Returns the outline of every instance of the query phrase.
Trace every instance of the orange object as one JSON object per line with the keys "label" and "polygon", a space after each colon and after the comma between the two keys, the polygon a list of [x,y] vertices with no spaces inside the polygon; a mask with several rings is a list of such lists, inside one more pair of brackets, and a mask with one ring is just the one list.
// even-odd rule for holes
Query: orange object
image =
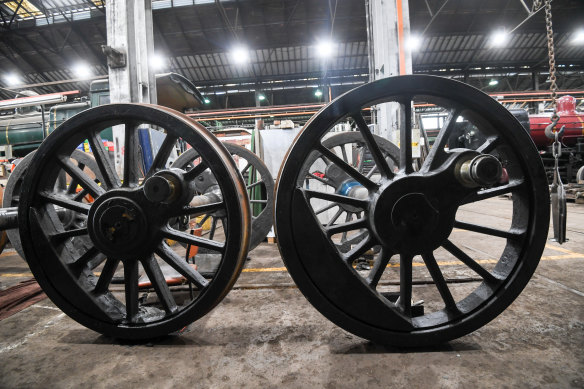
{"label": "orange object", "polygon": [[[185,277],[181,276],[179,277],[175,277],[169,278],[171,277],[165,277],[166,284],[170,286],[173,286],[185,284],[187,281]],[[152,284],[150,280],[142,282],[141,281],[138,285],[139,288],[148,288],[152,287]],[[197,270],[197,265],[192,264],[188,264],[195,270]]]}
{"label": "orange object", "polygon": [[399,59],[399,75],[406,75],[405,54],[404,48],[405,48],[404,38],[404,34],[403,13],[402,0],[396,0],[397,12],[398,37]]}
{"label": "orange object", "polygon": [[[198,248],[200,247],[193,245],[191,245],[188,252],[188,259],[190,259],[194,257],[198,252]],[[202,234],[203,228],[201,227],[190,230],[192,231],[190,233],[196,236],[201,236]]]}

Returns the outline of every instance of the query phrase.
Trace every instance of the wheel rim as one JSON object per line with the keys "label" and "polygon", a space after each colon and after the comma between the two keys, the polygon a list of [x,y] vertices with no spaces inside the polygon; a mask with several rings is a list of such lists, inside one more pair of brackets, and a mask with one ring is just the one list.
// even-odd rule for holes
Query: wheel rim
{"label": "wheel rim", "polygon": [[[536,267],[544,247],[549,220],[549,199],[543,166],[531,139],[518,122],[501,106],[482,92],[461,83],[432,76],[406,76],[381,80],[355,89],[338,98],[312,118],[302,131],[289,151],[281,170],[277,185],[275,226],[282,256],[292,276],[308,299],[326,316],[340,326],[360,336],[383,343],[403,345],[425,345],[459,337],[485,324],[506,308],[525,286]],[[418,172],[413,172],[411,147],[400,148],[400,171],[395,175],[376,155],[379,151],[360,111],[374,104],[392,101],[408,107],[413,103],[423,103],[446,108],[447,117],[427,160]],[[362,188],[360,198],[318,193],[298,186],[299,166],[310,160],[310,153],[320,153],[340,167],[343,162],[320,141],[333,125],[349,116],[354,121],[382,172],[378,181],[371,180],[345,166],[342,170]],[[457,220],[466,212],[463,204],[486,200],[503,193],[514,193],[509,229],[504,231]],[[491,153],[500,161],[510,180],[505,184],[467,188],[454,175],[462,169],[456,164],[464,158]],[[459,247],[453,236],[453,228],[504,239],[499,257],[489,270]],[[349,204],[363,210],[364,218],[323,228],[314,218],[314,199]],[[445,280],[444,269],[435,258],[442,251],[474,273],[478,280],[470,292],[455,293]],[[423,314],[412,303],[412,267],[425,267],[435,287],[438,301],[435,305],[425,301]],[[484,137],[478,144],[450,150],[445,148],[460,116]],[[335,234],[358,228],[369,229],[368,237],[348,252],[338,252],[330,238]],[[376,243],[382,246],[370,272],[363,275],[352,268],[353,261]],[[395,275],[400,291],[378,291],[380,278],[393,268],[399,269]],[[411,109],[404,109],[405,114],[400,125],[400,144],[411,145]]]}
{"label": "wheel rim", "polygon": [[[239,171],[244,180],[252,212],[250,245],[249,246],[250,251],[257,247],[265,238],[271,229],[272,225],[274,204],[273,203],[274,181],[267,167],[256,154],[244,147],[228,142],[222,143],[233,158],[234,158]],[[171,166],[182,169],[190,169],[194,160],[198,158],[198,153],[193,149],[189,149],[180,156]],[[211,226],[208,233],[211,237],[214,235],[219,215],[210,214],[205,216],[194,226],[200,228],[207,220],[211,220]],[[254,193],[258,193],[260,198],[252,198]],[[182,223],[186,226],[187,223]]]}
{"label": "wheel rim", "polygon": [[[234,283],[244,263],[249,237],[249,215],[244,185],[229,155],[219,142],[204,128],[178,112],[163,107],[129,104],[112,104],[84,111],[66,122],[48,137],[34,155],[23,185],[28,189],[21,197],[19,208],[19,229],[26,257],[35,276],[49,297],[65,312],[83,325],[108,335],[123,338],[149,338],[164,335],[178,330],[204,315],[222,299]],[[224,237],[211,240],[195,237],[172,229],[167,222],[171,217],[223,208],[228,222],[224,227]],[[206,280],[165,243],[166,238],[181,240],[219,251],[222,255],[218,271],[212,280]],[[146,127],[166,130],[166,135],[150,169],[142,180],[138,161],[139,129]],[[124,173],[118,177],[110,159],[101,145],[100,131],[115,125],[124,125],[125,140]],[[199,206],[190,206],[192,181],[205,171],[215,175],[223,200]],[[178,139],[198,150],[204,163],[188,174],[180,170],[167,168],[169,157]],[[103,178],[98,184],[79,171],[67,158],[84,139],[88,139],[96,158],[97,168]],[[91,204],[67,199],[53,190],[59,172],[63,171],[96,200]],[[65,231],[55,212],[55,204],[87,215],[87,228]],[[170,288],[161,269],[165,264],[181,275],[198,290],[192,296],[182,297],[180,292]],[[152,188],[161,178],[174,184],[173,194],[161,202],[152,200]],[[154,290],[144,300],[138,281],[140,267]],[[111,282],[117,271],[123,269],[123,291],[113,289]],[[72,236],[85,242],[84,248],[72,247]],[[92,270],[97,261],[98,267]]]}

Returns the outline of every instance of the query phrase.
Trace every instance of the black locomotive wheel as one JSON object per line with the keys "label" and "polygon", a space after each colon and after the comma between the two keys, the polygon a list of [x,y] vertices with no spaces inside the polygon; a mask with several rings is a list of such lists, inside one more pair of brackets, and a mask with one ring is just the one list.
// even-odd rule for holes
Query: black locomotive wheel
{"label": "black locomotive wheel", "polygon": [[[529,135],[511,114],[493,99],[474,88],[462,83],[438,77],[417,75],[388,78],[359,87],[335,99],[308,122],[288,152],[277,181],[275,226],[281,255],[292,277],[308,300],[329,319],[350,332],[379,343],[407,346],[421,346],[442,342],[468,334],[495,318],[519,295],[536,269],[546,241],[549,222],[549,194],[542,162]],[[398,127],[400,143],[399,171],[395,172],[387,162],[362,113],[365,107],[392,101],[401,105],[402,117]],[[379,174],[377,178],[369,177],[355,169],[333,150],[325,146],[324,137],[339,121],[352,120],[369,149]],[[412,148],[413,106],[426,107],[443,122],[430,152],[418,171],[414,170]],[[346,178],[343,190],[324,191],[307,188],[302,177],[315,155],[320,155],[334,165]],[[325,225],[318,219],[316,201],[352,207],[360,214],[360,218]],[[469,134],[480,132],[487,140],[473,149],[448,149],[448,139],[457,123],[462,121],[472,128]],[[492,210],[496,196],[511,193],[512,201],[497,214],[483,217],[484,224],[466,220],[469,214]],[[367,230],[367,236],[348,251],[339,250],[334,238],[343,232]],[[376,244],[382,246],[370,271],[360,271],[354,268],[354,261]],[[506,220],[510,226],[502,229],[488,224],[494,220],[499,224]],[[462,273],[465,282],[450,283]],[[488,244],[482,246],[485,236],[490,238]]]}
{"label": "black locomotive wheel", "polygon": [[[269,232],[272,226],[273,214],[274,207],[273,203],[274,181],[267,167],[259,157],[254,153],[246,148],[233,143],[225,142],[223,144],[234,159],[244,180],[252,212],[250,245],[249,246],[250,251],[257,247],[265,238]],[[193,162],[198,158],[198,153],[192,148],[181,154],[171,167],[189,170],[194,166]],[[207,234],[214,236],[219,225],[222,214],[213,213],[202,215],[200,226],[206,221],[210,221],[210,228]],[[253,196],[256,192],[259,196]]]}
{"label": "black locomotive wheel", "polygon": [[[18,207],[24,178],[34,155],[33,151],[24,157],[17,165],[9,177],[3,197],[3,207]],[[94,177],[98,183],[102,180],[101,175],[97,167],[95,159],[89,154],[79,150],[74,150],[71,156],[71,162],[77,165],[78,168],[87,174]],[[85,225],[86,218],[85,216],[70,210],[63,209],[59,214],[60,219],[64,222],[64,228],[67,230],[79,228]],[[57,180],[55,190],[60,191],[62,195],[72,199],[77,195],[76,189],[82,189],[74,182],[66,183],[62,174],[61,179]],[[22,247],[19,230],[15,228],[6,231],[8,238],[16,252],[26,261]]]}
{"label": "black locomotive wheel", "polygon": [[[19,229],[25,255],[36,279],[53,302],[78,322],[100,333],[119,338],[136,339],[157,337],[177,331],[201,317],[221,301],[236,280],[246,258],[249,239],[250,221],[245,186],[228,152],[210,132],[184,115],[165,107],[133,104],[110,104],[84,111],[65,122],[47,138],[36,152],[24,181],[19,204]],[[221,239],[207,239],[186,234],[171,227],[168,220],[181,216],[201,214],[220,209],[224,210],[226,221]],[[211,280],[205,279],[165,242],[167,238],[208,248],[221,254],[221,262],[217,272]],[[113,163],[101,145],[100,132],[106,128],[118,125],[124,128],[123,174],[118,175]],[[140,132],[165,130],[165,137],[149,171],[142,173],[137,159]],[[189,172],[167,168],[174,146],[181,139],[199,152],[203,163]],[[77,146],[87,139],[91,145],[102,180],[99,184],[70,161],[70,157]],[[193,183],[202,173],[215,175],[220,199],[201,198],[193,205]],[[67,231],[57,214],[59,208],[64,208],[87,217],[87,226]],[[196,287],[192,296],[177,288],[170,288],[163,273],[164,268],[172,269]],[[84,189],[73,200],[58,191],[55,184],[64,174]],[[120,273],[124,288],[112,284],[112,279]],[[74,245],[74,238],[84,237],[88,245]],[[83,199],[86,193],[95,200],[90,203]],[[148,289],[141,293],[139,287],[149,285],[153,290]]]}

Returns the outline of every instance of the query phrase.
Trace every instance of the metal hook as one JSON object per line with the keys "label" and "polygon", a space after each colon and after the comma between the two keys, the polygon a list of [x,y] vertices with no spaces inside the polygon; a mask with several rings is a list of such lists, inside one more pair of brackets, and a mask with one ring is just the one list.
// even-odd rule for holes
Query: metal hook
{"label": "metal hook", "polygon": [[556,140],[556,137],[555,132],[559,133],[558,134],[557,139],[561,138],[563,135],[565,127],[565,125],[562,126],[559,131],[554,131],[555,126],[556,126],[560,119],[560,116],[556,114],[556,115],[552,116],[551,120],[552,122],[547,126],[546,127],[544,131],[545,135],[550,139],[552,139]]}

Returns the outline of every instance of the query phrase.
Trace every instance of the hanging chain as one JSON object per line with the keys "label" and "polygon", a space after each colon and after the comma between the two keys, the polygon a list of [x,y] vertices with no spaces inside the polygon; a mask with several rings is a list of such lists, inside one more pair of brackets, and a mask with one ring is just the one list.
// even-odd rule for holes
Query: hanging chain
{"label": "hanging chain", "polygon": [[552,102],[553,113],[552,118],[551,116],[552,121],[559,118],[557,114],[557,94],[556,73],[555,62],[554,41],[552,23],[551,0],[545,0],[545,16],[547,35],[547,39],[549,62],[550,91]]}

